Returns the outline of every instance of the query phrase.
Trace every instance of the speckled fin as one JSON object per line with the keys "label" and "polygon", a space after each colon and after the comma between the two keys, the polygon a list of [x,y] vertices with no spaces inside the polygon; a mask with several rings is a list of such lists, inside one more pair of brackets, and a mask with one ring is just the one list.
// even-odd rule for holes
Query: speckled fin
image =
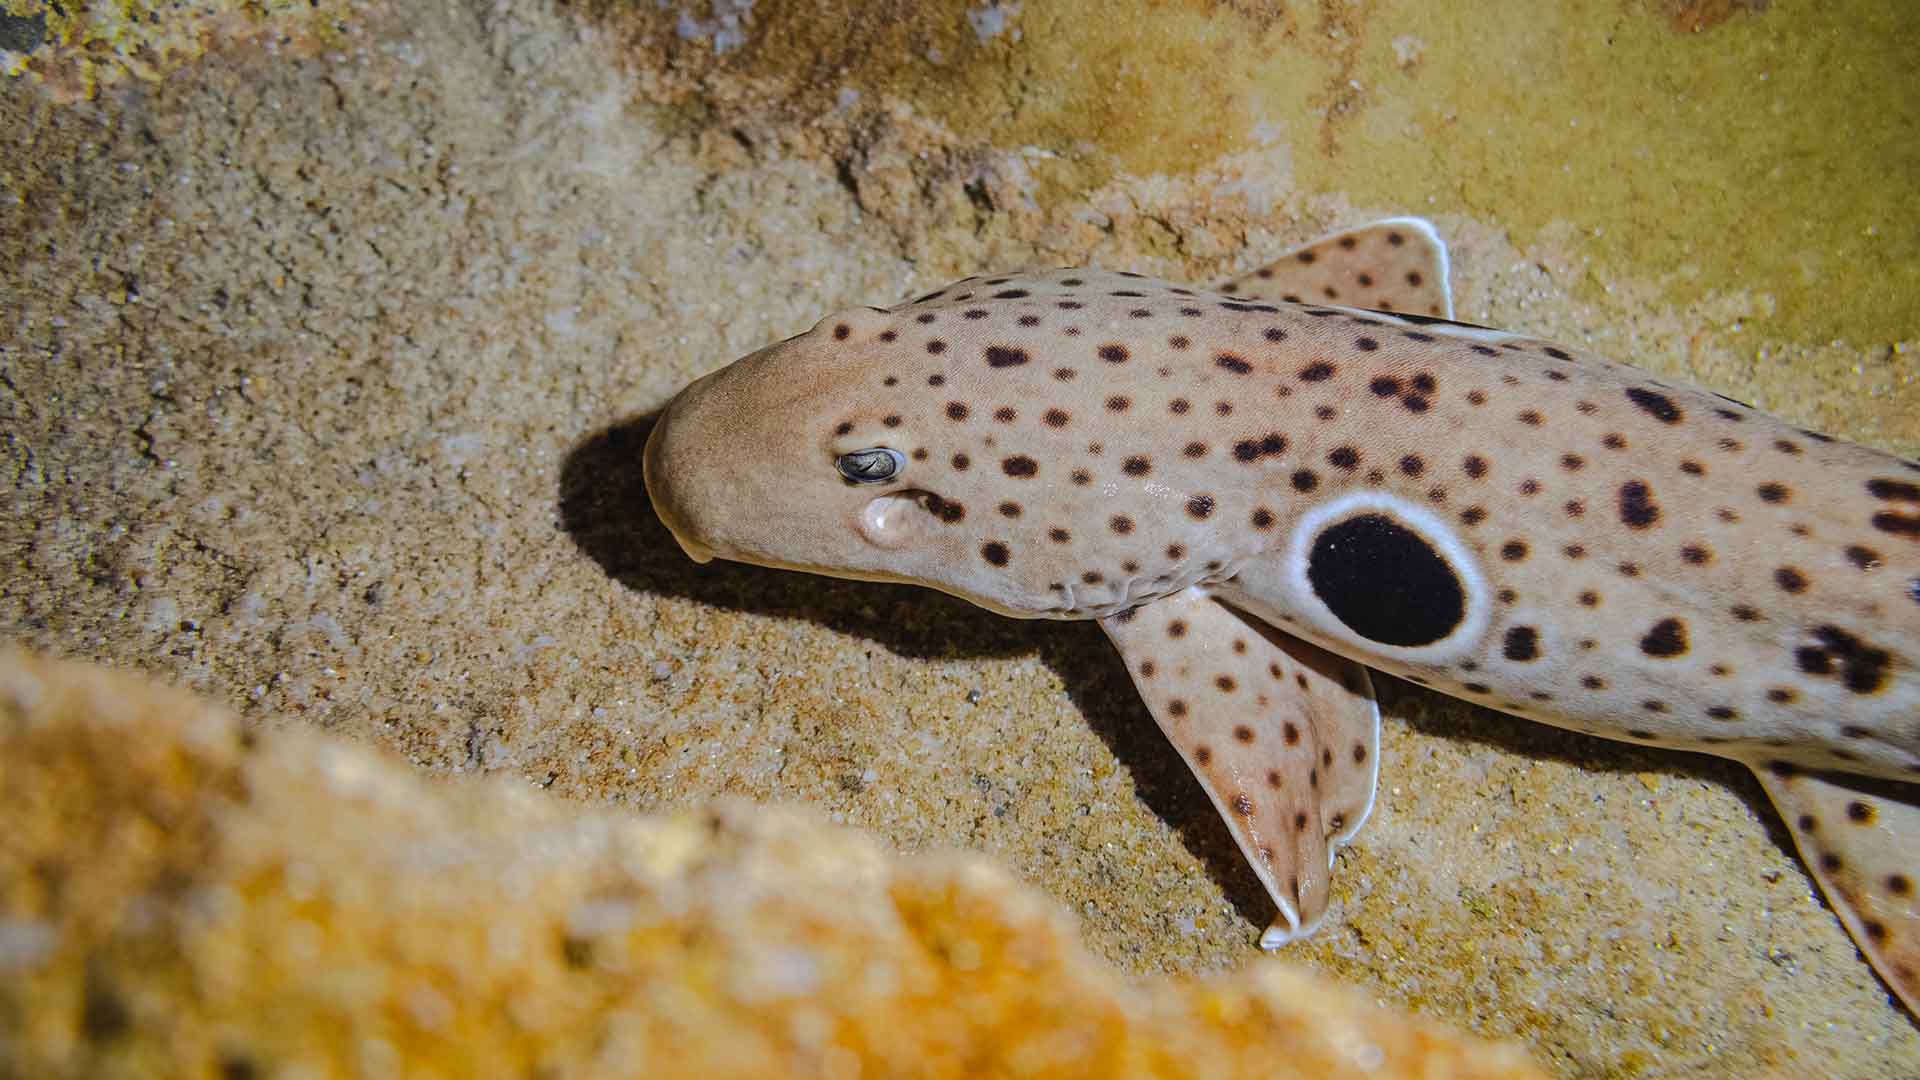
{"label": "speckled fin", "polygon": [[1222,286],[1221,292],[1272,301],[1333,304],[1449,319],[1453,317],[1447,249],[1432,225],[1421,218],[1404,217],[1387,219],[1329,236],[1288,252],[1272,263]]}
{"label": "speckled fin", "polygon": [[1787,823],[1802,856],[1859,948],[1912,1014],[1920,1017],[1920,904],[1915,891],[1920,885],[1920,786],[1827,773],[1807,773],[1755,765],[1760,780]]}
{"label": "speckled fin", "polygon": [[1372,808],[1377,771],[1379,720],[1366,669],[1285,635],[1216,601],[1197,588],[1101,621],[1157,722],[1197,776],[1280,912],[1260,941],[1269,950],[1313,931],[1326,910],[1332,849],[1356,833]]}

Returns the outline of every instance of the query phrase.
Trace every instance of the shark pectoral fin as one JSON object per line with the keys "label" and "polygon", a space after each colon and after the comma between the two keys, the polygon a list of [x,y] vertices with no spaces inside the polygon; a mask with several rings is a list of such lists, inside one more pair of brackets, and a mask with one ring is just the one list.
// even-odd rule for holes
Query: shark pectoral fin
{"label": "shark pectoral fin", "polygon": [[1300,303],[1325,303],[1449,319],[1453,312],[1446,246],[1430,223],[1417,217],[1389,218],[1325,237],[1290,251],[1272,263],[1221,286],[1221,291],[1244,297]]}
{"label": "shark pectoral fin", "polygon": [[1801,855],[1856,944],[1910,1012],[1920,1017],[1920,904],[1915,891],[1920,884],[1920,786],[1830,773],[1803,772],[1787,767],[1752,764],[1762,784],[1786,822]]}
{"label": "shark pectoral fin", "polygon": [[1327,908],[1332,847],[1352,836],[1372,808],[1378,743],[1378,715],[1365,670],[1284,635],[1219,603],[1197,588],[1101,621],[1158,724],[1194,772],[1280,913],[1260,941],[1269,950],[1314,931]]}

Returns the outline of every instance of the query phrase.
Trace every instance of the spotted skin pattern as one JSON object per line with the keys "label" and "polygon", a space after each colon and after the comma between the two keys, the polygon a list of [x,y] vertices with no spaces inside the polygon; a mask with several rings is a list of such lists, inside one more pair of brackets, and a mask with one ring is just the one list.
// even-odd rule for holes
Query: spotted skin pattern
{"label": "spotted skin pattern", "polygon": [[[1752,765],[1787,820],[1802,854],[1863,951],[1911,1010],[1920,998],[1920,786],[1920,465],[1793,427],[1739,403],[1614,361],[1526,336],[1451,322],[1444,248],[1424,221],[1394,218],[1302,248],[1217,292],[1091,269],[967,279],[894,308],[850,310],[696,382],[672,402],[646,447],[646,477],[655,506],[688,553],[846,577],[922,583],[1011,616],[1099,620],[1123,655],[1147,704],[1212,798],[1281,912],[1262,942],[1271,947],[1311,930],[1324,912],[1331,850],[1355,832],[1373,803],[1378,720],[1362,664],[1501,711],[1609,738],[1717,753]],[[895,451],[903,467],[877,483],[844,479],[835,463],[874,447]],[[1321,305],[1328,289],[1371,308]]]}

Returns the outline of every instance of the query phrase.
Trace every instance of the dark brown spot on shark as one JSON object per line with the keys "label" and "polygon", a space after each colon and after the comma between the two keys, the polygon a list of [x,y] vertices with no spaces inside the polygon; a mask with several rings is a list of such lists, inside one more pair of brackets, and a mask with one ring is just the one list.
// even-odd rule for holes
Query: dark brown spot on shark
{"label": "dark brown spot on shark", "polygon": [[1659,521],[1661,512],[1654,500],[1651,488],[1644,481],[1634,480],[1622,485],[1618,493],[1620,520],[1630,528],[1637,530],[1650,528]]}
{"label": "dark brown spot on shark", "polygon": [[1663,423],[1671,425],[1680,423],[1683,419],[1683,414],[1679,407],[1665,394],[1639,387],[1632,387],[1625,391],[1627,398],[1642,410]]}
{"label": "dark brown spot on shark", "polygon": [[1520,662],[1536,660],[1540,655],[1537,629],[1529,626],[1516,626],[1509,629],[1505,636],[1503,647],[1503,655],[1509,660]]}
{"label": "dark brown spot on shark", "polygon": [[1656,623],[1640,640],[1639,647],[1645,655],[1663,659],[1668,659],[1684,655],[1688,649],[1688,637],[1685,624],[1678,618],[1667,618]]}
{"label": "dark brown spot on shark", "polygon": [[1859,545],[1850,545],[1844,549],[1844,555],[1855,567],[1863,571],[1877,569],[1882,563],[1882,558],[1880,554],[1872,549]]}

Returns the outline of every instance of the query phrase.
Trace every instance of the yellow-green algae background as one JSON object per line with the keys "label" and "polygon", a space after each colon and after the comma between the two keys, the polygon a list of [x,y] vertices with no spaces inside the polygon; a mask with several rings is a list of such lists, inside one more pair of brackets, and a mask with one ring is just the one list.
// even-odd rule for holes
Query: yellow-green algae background
{"label": "yellow-green algae background", "polygon": [[[686,563],[648,512],[634,466],[645,414],[691,378],[844,305],[885,302],[988,267],[1088,262],[1203,282],[1257,264],[1298,240],[1381,213],[1428,213],[1453,242],[1462,318],[1561,337],[1761,405],[1804,424],[1910,455],[1920,446],[1915,220],[1919,103],[1904,74],[1917,16],[1901,3],[860,3],[333,5],[302,11],[210,2],[139,9],[76,4],[0,97],[11,152],[0,158],[0,371],[12,491],[0,534],[0,629],[29,645],[172,674],[272,724],[313,724],[392,749],[430,771],[503,771],[571,798],[667,809],[723,794],[808,803],[909,850],[957,845],[991,852],[1079,912],[1092,948],[1132,972],[1249,964],[1266,904],[1095,629],[1007,622],[920,592]],[[1380,809],[1335,870],[1336,909],[1323,935],[1285,954],[1400,1003],[1492,1035],[1517,1036],[1566,1076],[1912,1076],[1920,1041],[1818,899],[1758,793],[1737,767],[1558,733],[1389,683]]]}
{"label": "yellow-green algae background", "polygon": [[[1873,340],[1909,334],[1920,306],[1920,229],[1911,210],[1912,181],[1920,175],[1920,95],[1912,91],[1911,48],[1920,41],[1920,7],[1881,0],[1741,4],[1628,0],[1258,3],[1152,0],[1017,5],[1010,32],[984,42],[960,13],[989,5],[830,1],[755,5],[754,34],[715,66],[799,87],[797,106],[842,86],[900,95],[961,138],[1049,153],[1032,166],[1043,202],[1083,192],[1119,175],[1187,175],[1282,139],[1300,189],[1342,193],[1357,204],[1471,214],[1495,224],[1523,246],[1554,225],[1572,224],[1593,267],[1589,297],[1613,277],[1658,278],[1676,306],[1734,287],[1769,293],[1778,303],[1761,334],[1790,341]],[[607,16],[655,5],[599,2]]]}

